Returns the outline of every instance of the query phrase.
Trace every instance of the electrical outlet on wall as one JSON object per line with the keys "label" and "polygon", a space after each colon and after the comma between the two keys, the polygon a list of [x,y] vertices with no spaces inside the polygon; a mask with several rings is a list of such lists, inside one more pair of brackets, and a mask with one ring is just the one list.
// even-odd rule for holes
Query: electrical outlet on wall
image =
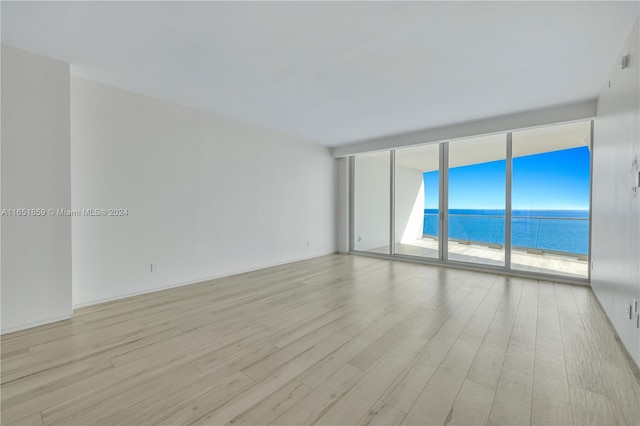
{"label": "electrical outlet on wall", "polygon": [[158,264],[156,264],[152,263],[151,266],[151,272],[157,272],[158,270]]}

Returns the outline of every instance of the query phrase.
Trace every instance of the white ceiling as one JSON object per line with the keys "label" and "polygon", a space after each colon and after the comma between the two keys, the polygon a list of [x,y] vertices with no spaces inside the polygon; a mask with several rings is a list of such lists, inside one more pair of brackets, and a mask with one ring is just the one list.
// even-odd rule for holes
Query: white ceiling
{"label": "white ceiling", "polygon": [[599,93],[639,12],[639,2],[206,2],[1,2],[1,42],[71,63],[76,75],[271,129],[328,146],[338,146],[362,140],[595,98]]}

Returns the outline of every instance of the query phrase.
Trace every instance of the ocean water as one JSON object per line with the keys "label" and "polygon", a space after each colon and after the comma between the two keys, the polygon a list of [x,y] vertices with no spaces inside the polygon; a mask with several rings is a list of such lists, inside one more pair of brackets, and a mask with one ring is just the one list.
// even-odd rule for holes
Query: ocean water
{"label": "ocean water", "polygon": [[[585,210],[512,210],[512,247],[539,249],[586,255],[588,251],[589,231],[589,213]],[[504,210],[473,210],[451,209],[449,213],[449,238],[494,244],[504,244],[504,237],[505,225]],[[423,235],[436,236],[438,232],[438,210],[432,209],[425,209]]]}

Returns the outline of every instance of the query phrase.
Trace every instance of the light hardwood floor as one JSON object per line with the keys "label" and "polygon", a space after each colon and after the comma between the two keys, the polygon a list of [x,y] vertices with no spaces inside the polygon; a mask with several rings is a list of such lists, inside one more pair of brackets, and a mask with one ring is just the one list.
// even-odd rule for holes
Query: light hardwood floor
{"label": "light hardwood floor", "polygon": [[363,257],[334,255],[102,304],[78,310],[70,320],[2,336],[2,424],[41,425],[227,424],[278,425],[388,425],[537,424],[577,425],[640,424],[640,388],[637,368],[631,364],[589,288]]}

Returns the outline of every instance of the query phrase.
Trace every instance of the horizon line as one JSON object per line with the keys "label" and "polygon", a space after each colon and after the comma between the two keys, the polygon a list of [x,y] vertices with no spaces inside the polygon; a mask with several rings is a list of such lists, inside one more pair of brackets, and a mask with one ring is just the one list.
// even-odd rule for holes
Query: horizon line
{"label": "horizon line", "polygon": [[[553,211],[589,211],[588,207],[584,208],[512,208],[511,211],[518,210],[525,210],[534,211],[538,210]],[[481,208],[473,207],[475,208],[458,207],[453,208],[449,208],[449,210],[507,210],[504,208],[495,208],[493,207]],[[424,208],[424,210],[439,210],[439,208]]]}

